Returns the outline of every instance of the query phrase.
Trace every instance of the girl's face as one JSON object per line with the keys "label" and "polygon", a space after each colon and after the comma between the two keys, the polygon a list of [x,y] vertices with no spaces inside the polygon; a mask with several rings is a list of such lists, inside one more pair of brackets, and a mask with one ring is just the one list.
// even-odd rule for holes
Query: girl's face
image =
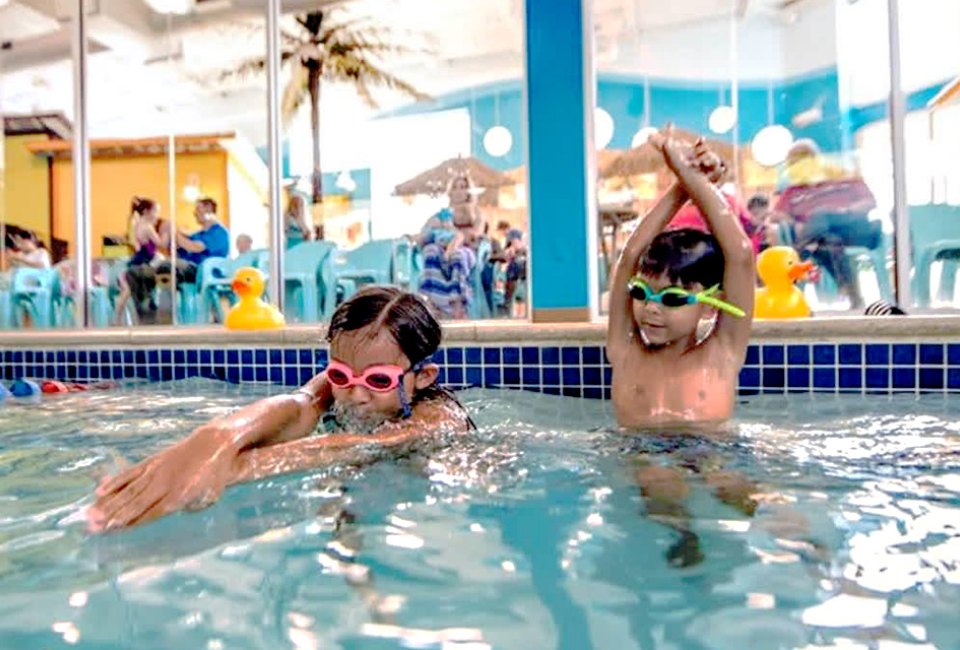
{"label": "girl's face", "polygon": [[155,203],[151,208],[147,210],[142,214],[142,218],[144,219],[149,223],[156,223],[159,217],[159,204]]}
{"label": "girl's face", "polygon": [[[633,313],[636,324],[647,344],[656,347],[679,343],[695,342],[698,323],[713,310],[709,306],[698,303],[676,307],[666,307],[658,302],[633,300]],[[653,291],[658,292],[668,287],[675,286],[665,274],[657,277],[643,274],[642,278]],[[692,293],[696,293],[705,290],[698,282],[688,287],[682,287]]]}
{"label": "girl's face", "polygon": [[[374,366],[383,365],[399,366],[405,373],[401,380],[407,399],[411,401],[416,391],[425,389],[435,382],[438,370],[435,365],[428,365],[415,374],[410,371],[411,363],[390,334],[382,329],[374,334],[369,326],[353,331],[339,334],[331,343],[331,355],[333,359],[350,367],[355,376],[360,376],[366,370]],[[372,390],[361,384],[346,388],[330,385],[336,408],[348,416],[347,421],[372,427],[397,417],[402,411],[399,389],[383,393]]]}

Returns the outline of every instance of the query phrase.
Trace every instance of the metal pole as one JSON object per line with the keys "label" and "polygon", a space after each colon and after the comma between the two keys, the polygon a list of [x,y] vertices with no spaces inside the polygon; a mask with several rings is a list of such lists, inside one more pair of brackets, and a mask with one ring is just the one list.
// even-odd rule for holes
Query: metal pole
{"label": "metal pole", "polygon": [[739,16],[735,10],[731,15],[730,30],[729,35],[730,39],[731,97],[730,105],[734,115],[734,122],[731,135],[733,148],[733,158],[730,162],[733,170],[733,177],[731,181],[736,188],[736,194],[740,195],[741,189],[739,184],[741,175],[740,164],[739,80]]}
{"label": "metal pole", "polygon": [[[175,124],[169,104],[165,110],[167,125],[168,194],[171,236],[170,248],[171,280],[170,288],[171,294],[171,321],[174,326],[178,325],[178,296],[176,271],[177,267],[177,243],[176,239],[177,225],[176,156]],[[167,61],[171,74],[174,70],[172,29],[172,14],[167,12],[166,17],[167,43]],[[170,78],[176,78],[175,74]]]}
{"label": "metal pole", "polygon": [[76,0],[73,5],[72,47],[74,106],[73,159],[74,187],[75,241],[74,259],[76,266],[76,290],[75,300],[78,327],[86,327],[89,323],[87,292],[91,284],[90,251],[90,191],[89,178],[90,156],[87,115],[87,48],[85,14],[85,0]]}
{"label": "metal pole", "polygon": [[905,114],[905,97],[902,86],[899,11],[899,0],[888,0],[890,67],[890,111],[894,193],[894,232],[895,242],[894,259],[896,296],[900,305],[907,306],[912,304],[910,289],[911,254],[909,235],[909,214],[908,210],[905,169]]}
{"label": "metal pole", "polygon": [[176,150],[175,134],[173,132],[173,122],[167,109],[167,118],[169,123],[167,139],[167,155],[168,193],[171,237],[170,248],[171,277],[170,281],[171,301],[171,321],[173,325],[178,325],[178,299],[176,270],[177,266],[177,242],[176,235],[177,231],[176,186],[176,164],[175,160]]}
{"label": "metal pole", "polygon": [[[595,38],[593,14],[594,5],[593,0],[581,0],[581,40],[583,56],[582,79],[584,98],[583,104],[584,112],[583,120],[585,156],[585,203],[587,222],[586,240],[587,246],[586,262],[587,280],[588,318],[593,322],[599,317],[600,305],[600,296],[598,258],[599,243],[598,239],[599,221],[597,191],[597,163],[598,151],[596,146],[594,117],[597,104],[597,91],[595,57]],[[528,301],[527,318],[532,318],[532,301]],[[649,110],[649,104],[645,104],[645,110]]]}
{"label": "metal pole", "polygon": [[268,94],[268,133],[269,155],[268,167],[269,179],[269,202],[270,248],[271,252],[268,288],[272,301],[282,313],[284,306],[283,284],[284,259],[284,234],[280,200],[281,170],[280,83],[280,0],[267,0],[267,51],[266,55]]}

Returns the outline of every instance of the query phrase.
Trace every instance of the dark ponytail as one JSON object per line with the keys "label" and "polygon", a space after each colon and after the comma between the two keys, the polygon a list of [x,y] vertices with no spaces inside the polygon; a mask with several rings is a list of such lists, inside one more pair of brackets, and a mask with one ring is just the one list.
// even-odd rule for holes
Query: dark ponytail
{"label": "dark ponytail", "polygon": [[155,207],[156,203],[152,199],[134,196],[131,203],[131,212],[141,216]]}

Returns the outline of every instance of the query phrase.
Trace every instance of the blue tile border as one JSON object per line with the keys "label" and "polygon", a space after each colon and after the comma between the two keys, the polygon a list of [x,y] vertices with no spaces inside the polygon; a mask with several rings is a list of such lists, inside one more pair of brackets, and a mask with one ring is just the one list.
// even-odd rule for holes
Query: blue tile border
{"label": "blue tile border", "polygon": [[[960,343],[899,342],[829,343],[814,341],[807,343],[767,343],[750,345],[739,379],[739,393],[891,393],[960,392]],[[271,383],[292,386],[301,385],[327,364],[328,350],[321,347],[246,347],[225,349],[193,346],[180,348],[36,350],[0,349],[0,378],[6,382],[19,378],[47,378],[68,381],[137,380],[163,381],[201,377],[236,383]],[[515,345],[450,345],[439,351],[434,359],[441,367],[442,381],[452,387],[501,387],[591,398],[609,398],[612,372],[602,345]]]}

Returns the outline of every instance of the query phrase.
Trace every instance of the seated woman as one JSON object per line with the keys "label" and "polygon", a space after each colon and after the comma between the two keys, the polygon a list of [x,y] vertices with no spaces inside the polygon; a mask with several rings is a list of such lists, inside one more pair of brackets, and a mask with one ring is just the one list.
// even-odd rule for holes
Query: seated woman
{"label": "seated woman", "polygon": [[10,266],[14,268],[21,267],[40,269],[47,269],[51,267],[51,258],[50,254],[39,240],[34,232],[27,230],[23,230],[12,235],[13,243],[16,249],[8,252],[7,256]]}
{"label": "seated woman", "polygon": [[448,188],[449,208],[441,211],[429,219],[418,237],[423,259],[423,270],[420,277],[419,291],[427,297],[443,317],[450,318],[466,318],[472,301],[479,298],[473,295],[471,275],[477,263],[476,246],[482,236],[482,225],[476,205],[476,194],[468,177],[461,175],[453,179]]}
{"label": "seated woman", "polygon": [[286,248],[290,248],[304,241],[312,241],[315,237],[315,232],[306,199],[300,193],[292,192],[289,201],[284,217],[284,223],[286,243]]}

